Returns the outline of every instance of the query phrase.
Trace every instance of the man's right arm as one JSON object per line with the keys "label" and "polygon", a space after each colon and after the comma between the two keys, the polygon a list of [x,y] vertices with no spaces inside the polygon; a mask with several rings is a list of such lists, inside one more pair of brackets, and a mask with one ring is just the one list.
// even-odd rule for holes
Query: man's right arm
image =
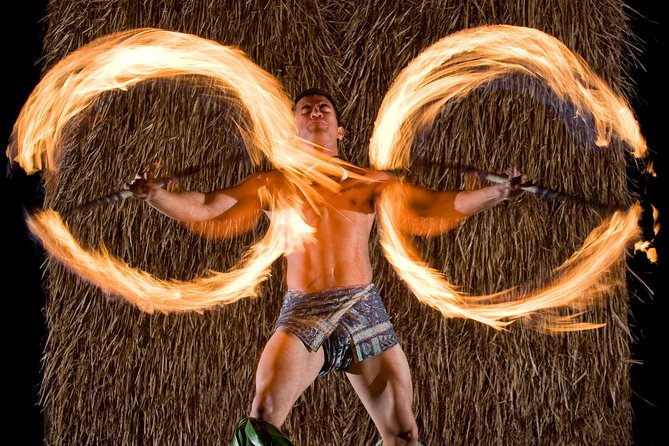
{"label": "man's right arm", "polygon": [[249,177],[236,186],[229,188],[205,193],[194,191],[172,192],[164,189],[162,183],[147,179],[139,179],[130,184],[129,188],[136,198],[143,200],[162,213],[176,220],[187,223],[204,221],[214,219],[237,205],[235,209],[235,214],[254,213],[262,209],[260,199],[258,195],[258,189],[267,182],[267,174],[257,174]]}

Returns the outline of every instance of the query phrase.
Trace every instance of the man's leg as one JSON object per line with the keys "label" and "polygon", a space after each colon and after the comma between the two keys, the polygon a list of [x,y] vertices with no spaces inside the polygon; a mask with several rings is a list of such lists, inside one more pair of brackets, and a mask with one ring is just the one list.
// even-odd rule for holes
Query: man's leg
{"label": "man's leg", "polygon": [[384,446],[405,445],[416,445],[418,434],[418,430],[412,410],[412,403],[413,391],[409,367],[405,356],[399,344],[377,356],[373,357],[352,365],[347,371],[348,378],[369,414],[382,437]]}
{"label": "man's leg", "polygon": [[324,361],[324,356],[322,347],[316,352],[310,352],[296,336],[286,331],[279,329],[272,336],[266,345],[260,359],[256,374],[256,393],[253,401],[251,413],[251,418],[259,418],[277,427],[282,425],[294,403],[309,385],[316,379]]}

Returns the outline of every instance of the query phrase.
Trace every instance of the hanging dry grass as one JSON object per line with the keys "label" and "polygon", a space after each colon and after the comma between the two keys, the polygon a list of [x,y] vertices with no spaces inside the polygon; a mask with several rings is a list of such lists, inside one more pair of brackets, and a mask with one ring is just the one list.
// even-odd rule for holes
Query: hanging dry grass
{"label": "hanging dry grass", "polygon": [[[629,56],[629,36],[621,0],[477,1],[279,1],[253,2],[222,0],[51,0],[48,14],[49,29],[45,41],[46,69],[73,50],[101,35],[136,27],[157,27],[195,34],[243,49],[257,64],[280,79],[289,95],[309,85],[329,89],[339,102],[347,132],[342,154],[350,161],[367,166],[367,145],[380,102],[395,76],[418,52],[445,35],[467,27],[501,23],[535,27],[555,36],[580,55],[619,92],[628,92],[624,62]],[[280,262],[258,298],[198,314],[148,315],[86,284],[53,261],[46,265],[49,297],[46,310],[48,327],[42,400],[46,419],[46,444],[149,444],[164,445],[227,444],[236,421],[248,413],[253,395],[255,367],[279,310],[284,287]],[[604,297],[588,318],[608,325],[598,331],[548,336],[515,324],[509,332],[498,332],[471,321],[447,320],[415,300],[385,261],[375,237],[369,242],[376,278],[410,363],[414,382],[414,404],[423,444],[522,444],[607,445],[631,443],[630,366],[627,293],[623,284]],[[252,167],[232,118],[245,119],[221,93],[185,78],[140,84],[126,93],[106,94],[68,129],[60,175],[45,178],[47,207],[63,210],[118,189],[125,181],[157,160],[164,174],[201,166],[200,173],[184,180],[182,188],[206,191],[234,184],[250,173],[270,166]],[[517,87],[484,89],[444,109],[431,134],[415,151],[410,181],[434,188],[463,187],[463,176],[447,167],[459,163],[499,172],[514,164],[547,187],[592,200],[618,204],[630,200],[625,183],[625,163],[619,143],[610,150],[594,150],[565,116],[563,105],[546,100],[540,85],[521,82]],[[453,282],[474,293],[487,293],[511,286],[539,287],[553,269],[568,258],[602,217],[597,210],[525,196],[469,219],[463,226],[441,237],[419,242],[425,256]],[[139,201],[131,200],[70,218],[67,223],[84,246],[106,245],[112,254],[159,277],[185,279],[233,266],[245,250],[264,234],[265,226],[232,242],[202,239]],[[333,375],[316,382],[297,403],[283,429],[300,445],[371,445],[379,436],[343,375]],[[611,275],[624,283],[625,271],[622,262]]]}

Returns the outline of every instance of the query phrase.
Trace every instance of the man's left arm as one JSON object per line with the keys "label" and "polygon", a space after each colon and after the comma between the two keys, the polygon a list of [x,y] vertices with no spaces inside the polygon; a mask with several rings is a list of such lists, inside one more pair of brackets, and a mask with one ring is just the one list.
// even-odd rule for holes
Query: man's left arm
{"label": "man's left arm", "polygon": [[401,221],[403,231],[413,235],[428,236],[440,235],[456,226],[464,219],[516,196],[521,193],[521,176],[515,169],[509,172],[509,178],[506,182],[475,190],[454,190],[436,191],[424,188],[407,183],[397,183],[398,199],[394,201],[396,206],[400,206],[401,210],[397,214]]}

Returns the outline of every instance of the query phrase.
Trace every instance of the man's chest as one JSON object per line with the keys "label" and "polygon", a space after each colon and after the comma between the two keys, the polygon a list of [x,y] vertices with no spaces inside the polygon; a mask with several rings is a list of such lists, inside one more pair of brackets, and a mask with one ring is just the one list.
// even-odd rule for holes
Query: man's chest
{"label": "man's chest", "polygon": [[303,212],[307,215],[314,216],[321,215],[325,218],[335,218],[339,215],[337,211],[367,215],[374,214],[374,210],[373,190],[369,183],[352,180],[343,182],[339,191],[332,191],[322,187],[316,187],[315,189],[320,198],[314,206],[304,205]]}

